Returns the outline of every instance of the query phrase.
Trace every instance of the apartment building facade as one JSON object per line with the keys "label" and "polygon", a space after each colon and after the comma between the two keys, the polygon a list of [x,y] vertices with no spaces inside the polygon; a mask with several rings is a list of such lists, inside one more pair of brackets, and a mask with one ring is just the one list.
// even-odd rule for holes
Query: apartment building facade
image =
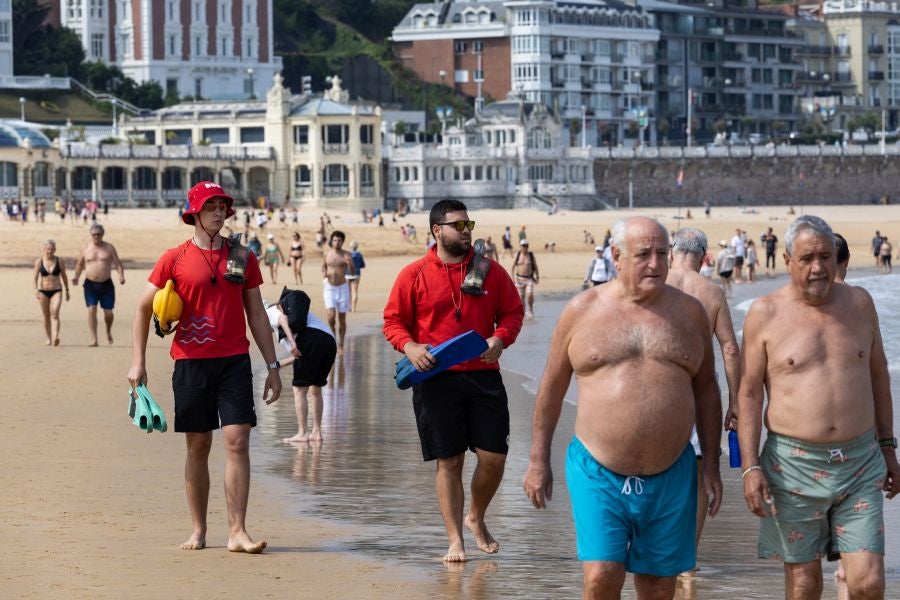
{"label": "apartment building facade", "polygon": [[52,7],[60,24],[73,29],[81,39],[88,59],[118,66],[126,75],[139,82],[157,81],[167,94],[177,92],[180,97],[215,99],[235,99],[261,96],[274,75],[282,69],[282,60],[273,54],[272,0],[54,0]]}
{"label": "apartment building facade", "polygon": [[900,18],[900,3],[847,0],[829,0],[823,3],[822,13],[828,34],[828,40],[833,50],[830,64],[831,88],[843,97],[855,97],[860,111],[885,111],[887,125],[892,129],[900,125]]}
{"label": "apartment building facade", "polygon": [[12,0],[0,0],[0,78],[13,76],[13,42],[12,19]]}
{"label": "apartment building facade", "polygon": [[[653,93],[655,46],[659,36],[643,9],[615,0],[588,0],[575,4],[551,0],[475,1],[414,5],[392,35],[396,55],[423,80],[446,84],[476,99],[476,108],[481,108],[485,98],[501,100],[510,92],[522,93],[527,101],[545,104],[557,112],[574,139],[583,137],[590,146],[604,141],[612,144],[644,134],[652,142],[655,97]],[[466,64],[476,64],[468,77]]]}

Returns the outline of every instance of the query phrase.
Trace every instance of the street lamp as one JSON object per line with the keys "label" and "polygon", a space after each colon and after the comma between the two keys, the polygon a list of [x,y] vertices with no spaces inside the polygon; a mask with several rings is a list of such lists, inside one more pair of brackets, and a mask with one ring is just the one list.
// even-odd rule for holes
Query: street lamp
{"label": "street lamp", "polygon": [[447,75],[447,71],[443,69],[440,69],[438,73],[439,76],[441,81],[441,86],[445,85],[445,79]]}
{"label": "street lamp", "polygon": [[20,120],[24,122],[25,120],[25,104],[26,100],[23,96],[19,98],[20,110]]}
{"label": "street lamp", "polygon": [[250,93],[249,97],[252,99],[255,98],[255,84],[254,75],[255,71],[252,67],[248,67],[246,70],[248,76],[250,80]]}
{"label": "street lamp", "polygon": [[112,107],[112,122],[113,136],[117,136],[118,133],[117,128],[117,117],[116,115],[117,101],[114,97],[111,101]]}

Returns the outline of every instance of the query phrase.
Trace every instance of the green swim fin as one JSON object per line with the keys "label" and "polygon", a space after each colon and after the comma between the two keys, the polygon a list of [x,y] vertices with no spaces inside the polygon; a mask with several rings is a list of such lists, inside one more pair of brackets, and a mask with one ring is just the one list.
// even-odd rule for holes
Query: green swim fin
{"label": "green swim fin", "polygon": [[129,393],[128,414],[132,419],[133,424],[146,433],[151,433],[153,430],[153,417],[149,406],[142,396],[133,389],[129,389]]}
{"label": "green swim fin", "polygon": [[144,384],[140,384],[137,388],[137,392],[147,405],[151,414],[151,431],[154,429],[162,433],[167,431],[167,422],[165,414],[163,410],[156,402]]}

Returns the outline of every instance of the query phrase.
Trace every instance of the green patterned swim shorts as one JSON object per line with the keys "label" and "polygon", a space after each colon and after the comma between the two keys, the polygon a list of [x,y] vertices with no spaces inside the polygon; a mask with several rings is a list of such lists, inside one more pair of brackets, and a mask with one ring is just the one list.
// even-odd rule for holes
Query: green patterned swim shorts
{"label": "green patterned swim shorts", "polygon": [[858,438],[842,443],[814,444],[770,432],[761,454],[761,466],[769,485],[773,502],[770,515],[761,520],[758,556],[793,563],[809,562],[836,553],[848,553],[864,551],[884,554],[883,487],[886,475],[886,466],[874,434],[871,430]]}

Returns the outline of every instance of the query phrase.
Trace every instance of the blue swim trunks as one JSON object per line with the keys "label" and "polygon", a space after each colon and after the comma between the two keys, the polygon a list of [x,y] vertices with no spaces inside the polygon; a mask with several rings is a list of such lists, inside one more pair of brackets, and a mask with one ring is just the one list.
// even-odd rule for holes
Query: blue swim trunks
{"label": "blue swim trunks", "polygon": [[83,287],[86,306],[95,306],[99,303],[102,309],[107,310],[113,310],[115,302],[115,288],[111,279],[101,282],[97,282],[85,279],[83,283]]}
{"label": "blue swim trunks", "polygon": [[623,563],[627,572],[665,577],[674,576],[693,568],[696,561],[696,545],[697,464],[693,447],[689,443],[674,464],[664,472],[650,476],[624,476],[607,469],[596,460],[576,437],[572,440],[567,451],[566,474],[576,531],[578,558],[584,561],[609,561]]}

